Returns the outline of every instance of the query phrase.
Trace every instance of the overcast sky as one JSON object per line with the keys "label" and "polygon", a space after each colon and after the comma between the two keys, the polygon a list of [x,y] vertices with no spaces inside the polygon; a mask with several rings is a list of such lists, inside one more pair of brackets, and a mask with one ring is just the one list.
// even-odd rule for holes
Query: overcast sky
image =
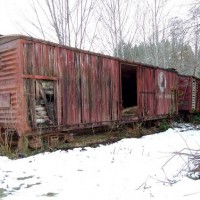
{"label": "overcast sky", "polygon": [[[23,11],[27,16],[31,18],[31,10],[29,4],[31,0],[0,0],[0,34],[4,34],[2,35],[9,34],[18,34],[23,33],[22,30],[20,27],[25,25],[22,19],[22,14],[19,14]],[[174,0],[173,3],[172,8],[173,6],[173,14],[171,15],[176,15],[183,16],[186,10],[184,6],[179,7],[181,6],[179,5],[186,4],[187,4],[193,1],[194,0]],[[27,27],[28,30],[31,27]],[[72,1],[74,0],[70,0]]]}
{"label": "overcast sky", "polygon": [[11,34],[20,33],[17,23],[20,21],[20,11],[21,9],[28,13],[28,2],[31,0],[0,0],[0,34]]}

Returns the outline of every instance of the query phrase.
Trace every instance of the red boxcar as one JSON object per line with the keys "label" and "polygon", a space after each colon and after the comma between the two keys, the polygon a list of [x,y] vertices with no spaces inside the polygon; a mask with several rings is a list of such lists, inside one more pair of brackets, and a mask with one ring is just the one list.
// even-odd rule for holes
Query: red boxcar
{"label": "red boxcar", "polygon": [[14,127],[20,135],[40,129],[40,131],[53,127],[59,129],[64,129],[70,127],[81,127],[87,125],[100,125],[106,122],[119,120],[119,61],[108,56],[105,56],[58,45],[23,36],[5,36],[0,38],[0,60],[1,64],[0,77],[0,98],[1,102],[0,107],[0,127]]}
{"label": "red boxcar", "polygon": [[99,126],[107,124],[111,122],[120,123],[166,118],[171,114],[177,113],[177,103],[178,77],[176,72],[172,70],[168,70],[146,65],[141,63],[126,61],[111,57],[60,45],[20,35],[4,36],[0,37],[0,127],[16,130],[20,136],[29,133],[35,133],[60,132],[67,131],[72,128],[81,128]]}
{"label": "red boxcar", "polygon": [[184,112],[193,113],[200,112],[200,79],[196,78],[197,77],[189,76],[179,75],[179,110]]}

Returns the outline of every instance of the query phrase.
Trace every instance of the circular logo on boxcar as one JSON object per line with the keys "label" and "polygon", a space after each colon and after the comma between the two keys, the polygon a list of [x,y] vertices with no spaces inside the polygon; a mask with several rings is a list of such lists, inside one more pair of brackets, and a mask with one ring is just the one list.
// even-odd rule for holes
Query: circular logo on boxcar
{"label": "circular logo on boxcar", "polygon": [[160,72],[158,75],[158,84],[159,88],[162,93],[165,91],[166,85],[166,76],[164,72]]}

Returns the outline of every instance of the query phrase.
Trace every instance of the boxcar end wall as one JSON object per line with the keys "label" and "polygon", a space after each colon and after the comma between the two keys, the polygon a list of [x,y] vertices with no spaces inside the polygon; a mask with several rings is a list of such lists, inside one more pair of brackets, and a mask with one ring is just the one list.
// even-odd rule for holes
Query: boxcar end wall
{"label": "boxcar end wall", "polygon": [[200,79],[196,78],[197,77],[189,76],[179,75],[179,111],[187,113],[196,113],[200,112]]}

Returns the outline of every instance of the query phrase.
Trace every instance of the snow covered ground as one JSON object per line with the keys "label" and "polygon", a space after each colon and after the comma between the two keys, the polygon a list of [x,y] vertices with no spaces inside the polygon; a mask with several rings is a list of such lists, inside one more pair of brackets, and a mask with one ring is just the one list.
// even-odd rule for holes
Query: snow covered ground
{"label": "snow covered ground", "polygon": [[139,139],[125,139],[113,144],[96,148],[87,148],[83,149],[79,148],[67,151],[58,151],[51,153],[45,153],[30,157],[16,160],[11,160],[6,157],[0,157],[0,199],[7,200],[42,200],[49,199],[62,200],[66,199],[75,200],[131,200],[135,199],[140,200],[146,200],[150,199],[161,200],[172,199],[183,200],[193,200],[200,199],[200,180],[192,180],[186,176],[189,169],[187,163],[189,157],[182,155],[175,155],[174,152],[182,152],[189,153],[187,150],[181,151],[185,148],[196,149],[200,149],[200,131],[196,130],[182,130],[187,128],[181,128],[169,129],[168,131],[161,133],[143,137]]}

